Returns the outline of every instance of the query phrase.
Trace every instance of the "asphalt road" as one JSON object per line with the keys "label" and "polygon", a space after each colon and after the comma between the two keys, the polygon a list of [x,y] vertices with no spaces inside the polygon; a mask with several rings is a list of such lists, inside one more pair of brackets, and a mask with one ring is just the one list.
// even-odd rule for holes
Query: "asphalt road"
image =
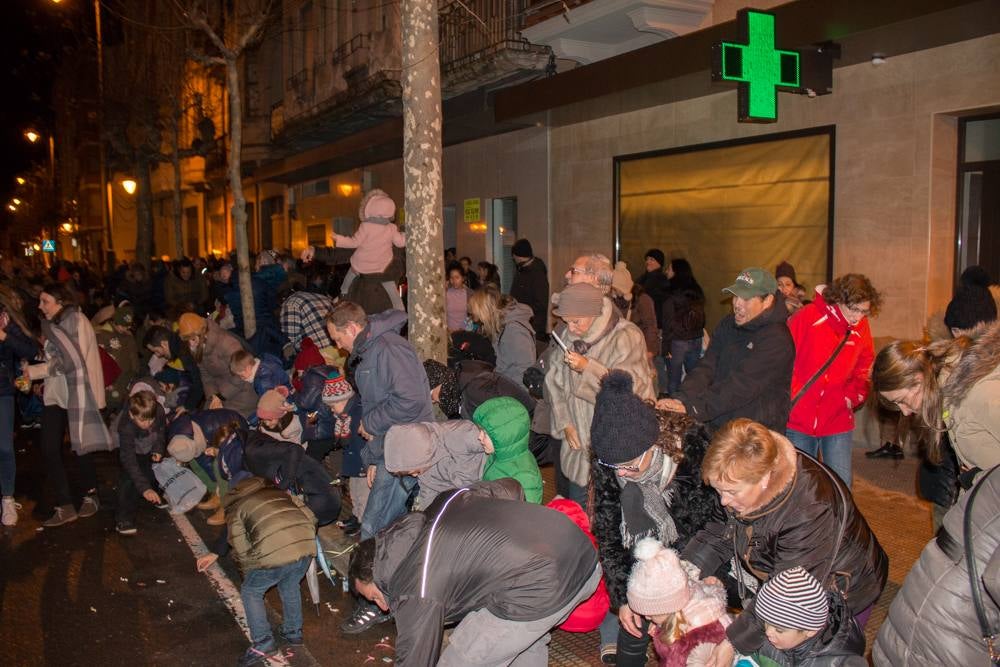
{"label": "asphalt road", "polygon": [[[215,582],[195,570],[193,550],[168,512],[144,506],[137,519],[139,534],[127,538],[114,531],[114,505],[118,468],[115,455],[99,454],[99,470],[101,509],[95,516],[52,529],[40,529],[51,510],[41,499],[42,483],[41,466],[30,436],[18,438],[17,500],[23,505],[18,525],[0,534],[0,665],[61,667],[122,664],[136,667],[170,665],[233,665],[249,642]],[[354,603],[330,582],[321,579],[321,601],[318,614],[303,583],[306,649],[271,664],[312,665],[372,665],[392,663],[394,627],[389,623],[352,638],[343,638],[337,627]],[[204,513],[194,510],[187,516],[198,535],[210,544],[218,529],[206,525]],[[218,581],[230,580],[238,591],[240,577],[232,562],[222,558]],[[280,601],[274,592],[267,597],[273,625],[280,622]],[[72,455],[66,455],[68,470],[74,472]]]}

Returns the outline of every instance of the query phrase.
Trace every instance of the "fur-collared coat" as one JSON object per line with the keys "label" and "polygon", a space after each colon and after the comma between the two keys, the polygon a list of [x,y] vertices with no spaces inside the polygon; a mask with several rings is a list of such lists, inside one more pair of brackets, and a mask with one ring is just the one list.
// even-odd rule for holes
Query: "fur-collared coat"
{"label": "fur-collared coat", "polygon": [[[701,463],[710,441],[706,428],[685,415],[658,410],[658,418],[662,424],[666,422],[681,434],[676,448],[663,447],[665,456],[673,458],[677,463],[677,469],[668,487],[670,511],[679,537],[672,543],[667,545],[680,551],[694,535],[713,518],[720,518],[722,514],[717,495],[713,489],[703,483],[701,476]],[[612,610],[627,603],[627,587],[629,575],[635,562],[632,552],[624,547],[621,529],[624,519],[620,503],[621,491],[615,471],[600,465],[593,465],[592,473],[591,525],[597,542]]]}
{"label": "fur-collared coat", "polygon": [[995,323],[976,338],[951,370],[944,388],[944,420],[949,432],[950,440],[961,467],[988,470],[1000,463],[1000,323]]}
{"label": "fur-collared coat", "polygon": [[551,346],[544,363],[548,368],[545,378],[545,393],[551,407],[551,432],[554,438],[562,438],[566,426],[575,426],[581,447],[575,451],[566,444],[561,448],[560,459],[563,472],[575,484],[586,487],[590,473],[590,431],[594,413],[596,398],[603,377],[612,369],[625,371],[633,377],[634,393],[642,399],[655,400],[644,336],[636,325],[622,317],[610,300],[605,296],[601,312],[585,335],[578,338],[565,329],[561,339],[573,350],[575,341],[580,340],[590,347],[585,356],[589,361],[582,372],[572,371],[564,361],[562,350],[556,345]]}

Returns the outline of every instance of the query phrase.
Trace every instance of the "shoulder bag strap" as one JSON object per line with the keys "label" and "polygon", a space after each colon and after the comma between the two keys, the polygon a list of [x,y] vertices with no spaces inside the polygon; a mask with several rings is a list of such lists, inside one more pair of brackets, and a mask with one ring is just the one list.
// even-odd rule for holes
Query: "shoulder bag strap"
{"label": "shoulder bag strap", "polygon": [[833,362],[843,348],[853,331],[849,327],[846,333],[832,353],[826,361],[795,395],[791,400],[790,409],[794,407],[797,402],[829,367]]}
{"label": "shoulder bag strap", "polygon": [[990,656],[992,665],[1000,664],[1000,654],[994,644],[997,635],[1000,631],[995,624],[991,622],[984,607],[982,586],[974,551],[972,519],[972,508],[977,495],[988,475],[984,475],[970,492],[963,516],[963,532],[966,564],[970,585],[973,604],[980,627],[981,634]]}

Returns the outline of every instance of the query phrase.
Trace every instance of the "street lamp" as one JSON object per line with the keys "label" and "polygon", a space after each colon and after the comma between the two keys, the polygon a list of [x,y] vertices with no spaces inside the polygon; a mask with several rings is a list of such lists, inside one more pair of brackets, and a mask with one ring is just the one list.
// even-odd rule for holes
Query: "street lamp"
{"label": "street lamp", "polygon": [[15,206],[19,206],[21,204],[21,200],[17,198],[13,198],[12,201],[12,202]]}
{"label": "street lamp", "polygon": [[121,184],[126,193],[130,195],[134,194],[137,188],[137,182],[133,179],[132,178],[122,180]]}
{"label": "street lamp", "polygon": [[7,205],[7,207],[9,211],[13,213],[17,211],[17,206],[12,203]]}
{"label": "street lamp", "polygon": [[40,137],[38,133],[32,130],[28,130],[24,132],[25,139],[26,137],[30,143],[36,143]]}
{"label": "street lamp", "polygon": [[15,178],[17,185],[21,186],[25,185],[26,181],[27,180],[22,177],[19,176]]}

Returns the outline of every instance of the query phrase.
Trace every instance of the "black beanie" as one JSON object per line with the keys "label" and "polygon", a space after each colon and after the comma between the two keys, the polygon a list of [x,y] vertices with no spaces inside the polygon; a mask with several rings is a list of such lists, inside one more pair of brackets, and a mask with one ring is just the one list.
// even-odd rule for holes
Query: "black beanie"
{"label": "black beanie", "polygon": [[997,311],[996,304],[989,289],[976,285],[961,286],[947,307],[944,320],[948,328],[970,329],[983,322],[990,323],[997,319]]}
{"label": "black beanie", "polygon": [[441,410],[445,415],[450,417],[458,414],[461,400],[461,395],[458,385],[458,380],[456,371],[435,360],[427,359],[423,365],[428,378],[430,391],[440,385],[441,389],[438,404]]}
{"label": "black beanie", "polygon": [[632,460],[640,456],[652,446],[659,436],[659,427],[654,407],[633,393],[633,378],[626,371],[612,370],[604,378],[596,398],[595,410],[591,425],[591,445],[594,455],[604,463],[619,464]]}
{"label": "black beanie", "polygon": [[517,240],[511,247],[511,251],[513,256],[525,258],[530,258],[534,256],[532,247],[530,243],[527,239],[522,238]]}
{"label": "black beanie", "polygon": [[660,264],[661,268],[665,266],[665,255],[660,249],[654,248],[647,251],[644,258],[651,258]]}

